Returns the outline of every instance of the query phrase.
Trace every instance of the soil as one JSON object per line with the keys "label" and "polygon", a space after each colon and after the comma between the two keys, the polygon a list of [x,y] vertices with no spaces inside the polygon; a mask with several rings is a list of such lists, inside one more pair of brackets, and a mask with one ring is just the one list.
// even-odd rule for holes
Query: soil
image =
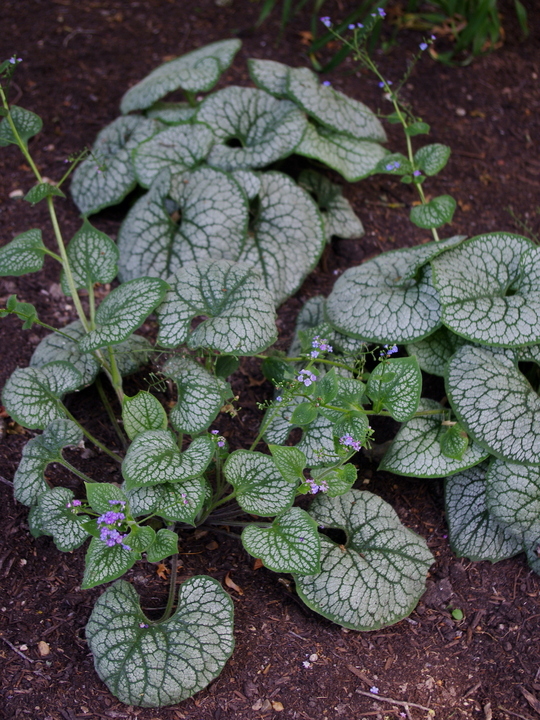
{"label": "soil", "polygon": [[[84,637],[84,627],[100,589],[80,591],[84,548],[66,555],[58,552],[49,538],[32,539],[27,527],[27,508],[13,501],[10,484],[24,445],[35,433],[20,428],[3,412],[0,463],[3,518],[0,552],[0,646],[2,695],[0,717],[45,720],[103,719],[190,720],[413,718],[508,720],[540,715],[540,578],[530,571],[523,556],[493,565],[456,558],[448,547],[441,482],[398,478],[381,472],[364,456],[358,456],[360,485],[389,500],[407,526],[424,536],[435,557],[423,599],[409,618],[381,631],[362,633],[344,630],[312,612],[297,599],[288,577],[258,568],[237,542],[221,534],[181,538],[181,578],[204,572],[224,582],[227,575],[238,587],[227,587],[236,609],[236,650],[221,676],[206,689],[178,706],[153,710],[128,707],[118,702],[98,679]],[[43,117],[44,131],[31,142],[32,153],[43,173],[56,180],[64,173],[64,158],[92,143],[97,131],[117,116],[119,101],[126,89],[167,58],[235,34],[243,39],[243,48],[222,83],[249,84],[245,61],[248,57],[271,58],[293,65],[308,65],[304,32],[310,29],[308,14],[296,16],[277,47],[278,16],[253,29],[261,5],[247,0],[176,2],[169,0],[87,0],[4,0],[0,9],[0,57],[23,57],[16,79],[14,101]],[[445,67],[426,55],[413,71],[403,91],[418,115],[431,125],[430,141],[449,144],[454,152],[445,170],[424,185],[429,196],[450,193],[459,204],[446,236],[499,230],[540,233],[540,87],[540,16],[533,0],[522,0],[528,10],[531,33],[527,41],[521,37],[510,2],[500,3],[506,39],[502,47],[467,66]],[[407,217],[413,197],[412,189],[389,177],[379,177],[344,188],[367,230],[361,240],[335,240],[301,290],[279,312],[280,343],[286,347],[299,308],[309,296],[329,292],[339,272],[385,250],[426,242],[429,234],[411,225]],[[31,188],[31,176],[15,147],[7,147],[0,153],[0,233],[2,245],[30,227],[43,227],[45,243],[55,247],[45,209],[9,197],[14,190]],[[43,321],[59,327],[75,317],[60,292],[57,266],[47,258],[43,272],[1,281],[1,301],[15,291],[21,299],[35,304]],[[244,363],[233,379],[242,409],[237,420],[220,416],[219,425],[234,449],[256,434],[257,403],[271,395],[255,363]],[[24,332],[12,316],[1,323],[0,386],[16,367],[24,367],[45,331],[40,326]],[[375,79],[346,62],[328,76],[333,86],[383,111],[389,110]],[[129,574],[148,608],[165,605],[168,567],[140,563]],[[397,82],[423,36],[416,31],[402,32],[387,54],[377,51],[376,58],[387,77]],[[70,397],[71,409],[103,441],[115,442],[92,389]],[[109,480],[119,479],[117,467],[103,454],[92,450],[77,460],[86,473]],[[57,204],[61,224],[68,239],[81,224],[76,206],[68,199]],[[92,221],[115,238],[122,212],[111,208]],[[347,13],[346,0],[325,3],[324,13],[338,19]],[[396,126],[388,126],[390,148],[403,150],[404,141]],[[51,476],[55,482],[72,483],[57,468]],[[143,388],[148,371],[129,382]],[[461,608],[464,619],[455,621],[450,609]],[[48,643],[49,655],[40,655],[39,642]]]}

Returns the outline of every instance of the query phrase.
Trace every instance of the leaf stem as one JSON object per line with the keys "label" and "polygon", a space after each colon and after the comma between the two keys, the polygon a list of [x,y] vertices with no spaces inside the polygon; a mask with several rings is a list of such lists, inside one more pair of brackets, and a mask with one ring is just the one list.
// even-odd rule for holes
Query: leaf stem
{"label": "leaf stem", "polygon": [[171,557],[171,570],[169,592],[167,604],[163,616],[156,624],[165,623],[171,616],[176,595],[176,583],[178,563],[178,553],[177,553]]}
{"label": "leaf stem", "polygon": [[62,465],[74,474],[85,482],[90,483],[96,483],[97,481],[91,478],[81,471],[76,468],[64,458],[61,459],[63,460],[57,461]]}
{"label": "leaf stem", "polygon": [[64,411],[70,420],[71,419],[81,429],[84,434],[95,446],[99,448],[117,462],[121,464],[123,460],[120,456],[115,453],[108,448],[90,433],[68,410],[63,406]]}
{"label": "leaf stem", "polygon": [[117,420],[112,407],[106,395],[101,379],[98,374],[95,382],[98,392],[109,417],[119,439],[125,451],[128,447],[129,443]]}

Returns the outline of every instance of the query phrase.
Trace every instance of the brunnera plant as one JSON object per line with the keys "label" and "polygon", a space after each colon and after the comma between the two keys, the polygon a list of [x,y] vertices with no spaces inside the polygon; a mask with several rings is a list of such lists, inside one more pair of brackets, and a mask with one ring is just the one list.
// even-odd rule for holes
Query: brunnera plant
{"label": "brunnera plant", "polygon": [[[31,533],[51,536],[58,549],[69,552],[87,543],[83,589],[114,581],[98,599],[85,630],[99,676],[123,703],[156,707],[180,702],[202,689],[219,674],[234,648],[232,600],[214,578],[190,577],[176,594],[178,535],[194,528],[229,526],[248,552],[274,571],[293,574],[299,596],[312,609],[344,627],[360,630],[380,629],[409,615],[422,594],[432,557],[424,540],[403,526],[390,506],[370,492],[353,489],[357,473],[352,457],[371,442],[370,415],[389,416],[404,424],[382,465],[397,473],[449,478],[449,513],[463,528],[451,533],[480,556],[491,542],[492,560],[518,552],[534,535],[534,521],[524,529],[522,515],[502,516],[509,506],[499,483],[500,510],[480,489],[496,426],[481,436],[478,406],[464,379],[479,372],[467,355],[456,368],[451,408],[421,398],[421,366],[441,364],[458,330],[421,346],[442,329],[443,280],[431,280],[430,268],[453,252],[473,246],[455,237],[431,244],[387,255],[343,274],[329,299],[313,298],[302,308],[288,355],[275,351],[275,307],[298,288],[333,235],[358,237],[363,227],[336,184],[306,164],[312,158],[354,181],[373,173],[409,170],[402,178],[419,188],[422,228],[443,225],[449,212],[429,204],[420,192],[423,178],[443,167],[449,152],[438,145],[408,156],[390,155],[379,143],[386,138],[379,120],[367,107],[320,83],[311,71],[257,59],[249,62],[255,88],[225,88],[207,96],[240,47],[235,39],[213,44],[163,65],[126,93],[120,106],[124,115],[103,130],[89,154],[77,157],[56,184],[43,181],[27,143],[42,127],[37,115],[7,102],[16,57],[1,64],[0,145],[17,144],[37,179],[24,199],[47,204],[58,247],[46,248],[37,228],[20,234],[0,250],[0,275],[20,275],[41,270],[45,253],[60,263],[62,287],[77,309],[78,319],[61,329],[44,325],[33,306],[12,296],[0,314],[17,314],[28,328],[37,322],[52,331],[38,346],[27,368],[17,369],[5,384],[2,400],[11,417],[26,428],[43,431],[27,443],[13,482],[16,500],[28,505]],[[262,408],[260,430],[249,447],[231,452],[212,424],[233,395],[227,380],[244,356],[260,357],[263,372],[276,386],[276,396]],[[133,585],[120,578],[142,559],[155,563],[171,558],[171,585],[165,611],[159,621],[146,617]],[[104,446],[68,411],[63,397],[94,382],[123,451]],[[176,390],[177,403],[168,411],[150,390],[126,396],[122,380],[157,355],[168,358],[157,370]],[[65,447],[80,447],[90,441],[120,465],[122,485],[89,477],[62,455]],[[87,216],[124,199],[138,184],[142,189],[122,225],[117,244],[90,223]],[[73,171],[72,194],[83,214],[82,227],[66,245],[53,205]],[[510,352],[495,350],[497,362],[506,370],[507,396],[530,407],[531,396],[517,393]],[[79,482],[74,489],[51,486],[45,471],[52,462],[62,464]],[[137,332],[152,312],[160,327],[155,347]],[[425,131],[395,97],[395,119]],[[122,281],[98,305],[95,286],[118,278]],[[104,376],[117,394],[121,415],[117,417],[102,387]],[[503,375],[484,360],[487,387]],[[347,542],[338,546],[324,530],[344,530]],[[395,338],[409,349],[409,357],[393,358]],[[164,96],[181,89],[186,102],[166,103]],[[291,447],[289,437],[293,428],[301,428],[301,441]],[[468,352],[488,352],[475,338]],[[290,159],[306,157],[301,172]],[[371,372],[365,370],[368,355],[376,357]],[[528,469],[519,453],[511,460]],[[372,278],[355,274],[367,266]],[[298,498],[316,495],[308,506]],[[525,435],[513,432],[521,448]],[[524,363],[535,354],[518,355]]]}

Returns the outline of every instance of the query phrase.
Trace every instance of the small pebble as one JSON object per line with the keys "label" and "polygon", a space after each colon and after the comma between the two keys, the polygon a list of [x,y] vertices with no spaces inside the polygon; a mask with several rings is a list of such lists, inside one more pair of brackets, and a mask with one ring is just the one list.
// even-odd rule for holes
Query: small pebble
{"label": "small pebble", "polygon": [[463,108],[456,108],[455,112],[459,117],[463,117],[467,114],[465,109]]}

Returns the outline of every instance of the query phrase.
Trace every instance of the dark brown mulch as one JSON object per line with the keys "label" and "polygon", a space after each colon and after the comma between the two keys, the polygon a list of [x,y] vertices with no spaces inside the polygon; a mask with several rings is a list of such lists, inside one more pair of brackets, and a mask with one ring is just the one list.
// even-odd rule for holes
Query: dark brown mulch
{"label": "dark brown mulch", "polygon": [[[362,634],[343,630],[310,611],[297,600],[287,578],[253,566],[253,561],[234,540],[221,536],[181,537],[181,579],[202,572],[223,580],[227,572],[244,593],[229,589],[236,608],[236,652],[219,679],[204,691],[179,706],[152,711],[126,707],[115,700],[97,678],[84,638],[84,626],[100,589],[80,592],[84,549],[62,556],[47,537],[35,540],[28,534],[26,508],[13,502],[9,486],[0,482],[4,513],[0,554],[0,655],[2,659],[0,717],[51,720],[129,718],[175,720],[244,720],[248,718],[395,718],[408,711],[397,702],[410,702],[410,718],[426,718],[431,707],[440,719],[476,718],[506,720],[537,717],[540,697],[540,579],[530,572],[523,556],[493,566],[455,558],[449,550],[444,518],[441,482],[398,478],[379,473],[366,457],[359,461],[360,484],[391,502],[405,524],[424,536],[435,556],[426,595],[410,618],[382,631]],[[74,2],[70,0],[5,0],[0,10],[0,55],[23,57],[16,88],[17,102],[43,116],[44,130],[30,145],[42,172],[56,179],[63,173],[65,157],[91,143],[98,130],[117,116],[119,100],[126,88],[167,58],[238,32],[245,44],[224,82],[247,84],[246,57],[272,58],[294,65],[306,64],[300,32],[309,29],[306,17],[298,17],[287,30],[279,48],[273,45],[279,29],[274,19],[254,32],[257,4],[241,0],[222,7],[209,0],[190,5],[164,0]],[[446,169],[424,186],[432,196],[447,192],[457,197],[458,209],[448,234],[502,230],[521,232],[521,222],[540,233],[539,87],[540,59],[538,36],[540,21],[533,0],[526,2],[533,32],[526,43],[520,38],[509,3],[501,3],[507,39],[502,49],[465,67],[446,68],[427,58],[412,72],[404,93],[432,129],[430,141],[448,143],[454,152]],[[296,314],[306,297],[329,290],[340,271],[386,249],[412,245],[429,239],[426,232],[413,227],[406,218],[414,195],[408,187],[384,176],[345,188],[367,230],[360,241],[336,241],[303,287],[280,311],[281,343],[289,337]],[[0,231],[3,244],[30,227],[44,227],[45,242],[54,245],[44,209],[9,199],[9,193],[32,186],[26,165],[12,146],[0,152]],[[58,271],[48,259],[41,274],[1,281],[1,300],[13,292],[36,305],[43,320],[57,326],[71,319],[74,311],[58,293]],[[254,364],[246,363],[233,379],[243,409],[236,423],[224,417],[220,421],[234,448],[255,434],[256,403],[270,392]],[[17,366],[25,366],[44,329],[21,331],[19,322],[10,317],[0,325],[2,354],[1,385]],[[333,85],[377,108],[389,110],[374,79],[347,63],[330,75]],[[23,444],[32,436],[5,417],[3,421],[0,472],[6,480],[13,478]],[[148,606],[163,605],[167,584],[150,564],[136,567],[129,575]],[[71,408],[102,440],[110,439],[110,429],[100,416],[91,390],[72,397]],[[406,57],[415,51],[421,35],[403,35],[390,54],[375,56],[390,79],[399,79]],[[113,480],[118,476],[115,465],[93,450],[85,461],[87,473]],[[66,238],[79,227],[77,208],[68,200],[57,205]],[[112,208],[94,220],[100,228],[116,236],[121,214]],[[389,127],[390,147],[402,149],[404,143],[396,126]],[[346,12],[346,2],[325,5],[325,12],[337,18]],[[449,608],[461,608],[465,619],[455,622]],[[375,685],[379,690],[378,701],[363,694]],[[41,657],[38,642],[47,642],[51,653]],[[55,470],[54,480],[72,482]]]}

